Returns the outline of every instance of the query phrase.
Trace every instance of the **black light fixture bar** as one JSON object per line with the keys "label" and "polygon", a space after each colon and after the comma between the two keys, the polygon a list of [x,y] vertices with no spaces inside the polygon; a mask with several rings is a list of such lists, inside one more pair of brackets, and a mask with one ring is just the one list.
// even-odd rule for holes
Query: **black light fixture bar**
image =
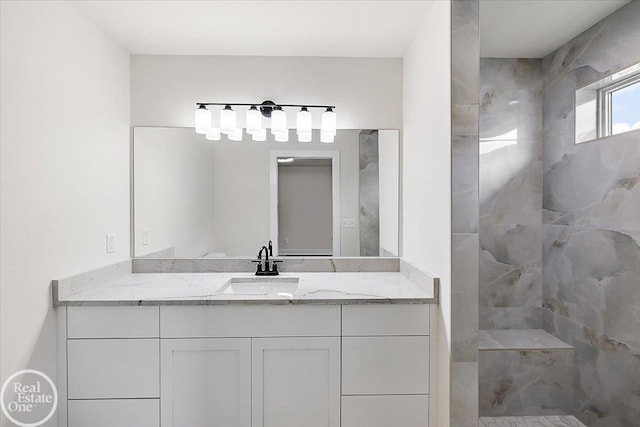
{"label": "black light fixture bar", "polygon": [[311,108],[319,108],[332,109],[336,108],[335,106],[325,105],[294,104],[280,104],[250,103],[203,103],[199,102],[195,104],[199,107],[200,106],[237,106],[246,107],[257,106],[255,107],[265,106],[274,108],[275,107],[291,107],[304,108],[302,107]]}

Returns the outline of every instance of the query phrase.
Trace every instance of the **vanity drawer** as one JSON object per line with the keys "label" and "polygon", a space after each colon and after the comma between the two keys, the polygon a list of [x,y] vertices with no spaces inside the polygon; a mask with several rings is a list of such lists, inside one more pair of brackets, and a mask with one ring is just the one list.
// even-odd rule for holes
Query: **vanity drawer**
{"label": "vanity drawer", "polygon": [[70,400],[68,403],[68,427],[159,427],[159,399],[114,399],[110,400]]}
{"label": "vanity drawer", "polygon": [[382,304],[380,305],[345,305],[342,309],[342,330],[343,336],[410,335],[429,335],[429,304]]}
{"label": "vanity drawer", "polygon": [[159,398],[159,339],[100,339],[98,340],[67,340],[68,362],[68,399],[142,398]]}
{"label": "vanity drawer", "polygon": [[399,337],[343,337],[342,342],[342,394],[429,394],[429,336],[401,336]]}
{"label": "vanity drawer", "polygon": [[340,305],[317,305],[295,306],[272,305],[270,306],[219,306],[161,307],[160,314],[161,338],[241,337],[332,336],[340,336]]}
{"label": "vanity drawer", "polygon": [[387,427],[391,426],[414,427],[428,427],[428,408],[429,404],[427,395],[377,395],[375,396],[342,396],[342,404],[341,427]]}
{"label": "vanity drawer", "polygon": [[125,307],[107,306],[103,307],[97,306],[77,306],[75,307],[68,307],[67,312],[68,338],[159,338],[159,307]]}

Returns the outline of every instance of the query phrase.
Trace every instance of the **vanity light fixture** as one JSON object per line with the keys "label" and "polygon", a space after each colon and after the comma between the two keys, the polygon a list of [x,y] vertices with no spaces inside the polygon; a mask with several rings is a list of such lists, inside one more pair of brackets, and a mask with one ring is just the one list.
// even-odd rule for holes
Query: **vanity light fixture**
{"label": "vanity light fixture", "polygon": [[210,111],[203,105],[199,105],[195,112],[195,129],[196,133],[203,134],[207,133],[208,129],[212,127],[212,119]]}
{"label": "vanity light fixture", "polygon": [[[230,105],[226,105],[220,112],[220,128],[222,133],[228,134],[234,131],[236,127],[236,114],[233,110]],[[202,106],[200,104],[199,110]]]}
{"label": "vanity light fixture", "polygon": [[335,136],[337,132],[337,120],[336,113],[334,112],[332,107],[327,107],[326,111],[322,113],[321,130],[321,142],[326,143],[333,143]]}
{"label": "vanity light fixture", "polygon": [[[335,107],[323,105],[277,104],[271,101],[265,101],[259,104],[233,103],[196,103],[195,120],[196,133],[205,134],[206,139],[215,141],[220,139],[220,134],[227,134],[229,141],[242,141],[243,129],[238,127],[236,113],[232,107],[249,107],[246,113],[246,133],[252,136],[253,141],[260,142],[266,141],[267,130],[262,123],[262,117],[270,118],[271,122],[270,132],[277,142],[287,142],[289,138],[289,130],[287,126],[287,114],[283,108],[299,108],[296,117],[296,131],[299,142],[311,142],[313,133],[311,108],[321,108],[325,110],[322,114],[320,137],[322,143],[333,143],[337,131]],[[219,113],[219,127],[215,129],[208,106],[218,106],[222,107]]]}

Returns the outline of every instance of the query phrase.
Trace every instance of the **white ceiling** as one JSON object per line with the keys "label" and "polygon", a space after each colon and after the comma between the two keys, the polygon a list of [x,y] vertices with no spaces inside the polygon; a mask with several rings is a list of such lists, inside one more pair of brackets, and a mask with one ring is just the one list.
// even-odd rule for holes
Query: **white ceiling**
{"label": "white ceiling", "polygon": [[[198,0],[71,0],[79,9],[133,54],[184,55],[312,56],[365,57],[402,57],[430,9],[432,1],[423,0]],[[480,0],[481,57],[543,57],[625,4],[630,0]]]}
{"label": "white ceiling", "polygon": [[482,57],[523,58],[539,58],[543,57],[584,31],[628,2],[630,0],[480,0],[480,32]]}
{"label": "white ceiling", "polygon": [[369,57],[401,57],[425,18],[431,6],[431,1],[365,1],[327,0],[305,1],[296,0],[274,1],[269,0],[255,1],[178,1],[174,0],[156,1],[97,1],[75,0],[74,4],[87,16],[133,54],[188,55],[308,56]]}

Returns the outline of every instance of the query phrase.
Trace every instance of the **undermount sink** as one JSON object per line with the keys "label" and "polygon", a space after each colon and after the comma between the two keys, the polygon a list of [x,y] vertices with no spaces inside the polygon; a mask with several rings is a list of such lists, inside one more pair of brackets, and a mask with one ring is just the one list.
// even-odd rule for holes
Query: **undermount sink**
{"label": "undermount sink", "polygon": [[285,278],[279,277],[236,277],[229,280],[219,289],[215,292],[219,294],[250,295],[276,295],[285,294],[282,296],[291,296],[297,290],[299,279],[295,277],[289,277]]}

